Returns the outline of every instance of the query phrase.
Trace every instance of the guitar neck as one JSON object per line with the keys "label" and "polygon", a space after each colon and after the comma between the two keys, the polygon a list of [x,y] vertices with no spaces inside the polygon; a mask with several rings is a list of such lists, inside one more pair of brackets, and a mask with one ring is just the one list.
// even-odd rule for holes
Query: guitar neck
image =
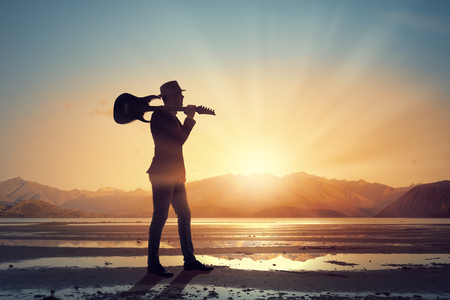
{"label": "guitar neck", "polygon": [[[148,106],[142,108],[142,109],[144,112],[149,111],[164,110],[171,111],[184,111],[186,107],[181,107],[161,106],[152,106],[148,105]],[[196,113],[203,114],[215,115],[215,111],[206,107],[202,106],[196,106]]]}
{"label": "guitar neck", "polygon": [[179,107],[161,106],[150,106],[150,105],[142,110],[147,111],[153,111],[160,110],[177,111],[184,111],[185,107]]}

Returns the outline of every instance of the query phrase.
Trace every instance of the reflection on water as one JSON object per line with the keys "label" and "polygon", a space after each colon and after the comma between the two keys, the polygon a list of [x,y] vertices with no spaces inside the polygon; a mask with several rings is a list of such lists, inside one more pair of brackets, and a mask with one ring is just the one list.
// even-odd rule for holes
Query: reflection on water
{"label": "reflection on water", "polygon": [[[148,240],[139,240],[141,239],[130,241],[124,240],[106,240],[102,241],[96,240],[47,240],[25,239],[0,239],[0,246],[16,246],[39,247],[54,247],[77,248],[146,248],[148,244]],[[324,247],[324,242],[318,242],[291,241],[249,240],[195,240],[195,246],[197,249],[204,248],[218,248],[263,247],[281,247],[285,246],[312,247]],[[178,238],[161,240],[161,248],[180,248],[180,244]],[[356,243],[346,242],[342,243],[334,242],[333,247],[342,246],[356,246],[360,244]],[[384,243],[382,244],[391,246],[400,245],[408,245],[410,244]],[[370,243],[365,243],[365,246],[370,246]],[[373,244],[376,245],[381,245],[381,243]]]}
{"label": "reflection on water", "polygon": [[267,255],[261,254],[255,255],[228,255],[219,257],[205,256],[203,260],[205,263],[217,266],[225,266],[236,269],[249,270],[257,270],[266,271],[270,270],[291,271],[313,271],[322,270],[326,271],[339,270],[344,271],[353,270],[357,271],[368,270],[379,270],[403,267],[410,265],[434,266],[438,264],[450,264],[450,256],[447,254],[440,255],[436,254],[286,254],[282,255],[270,254]]}
{"label": "reflection on water", "polygon": [[[142,241],[138,240],[134,241],[98,241],[68,240],[21,240],[17,239],[9,240],[0,240],[0,246],[17,246],[40,247],[58,247],[81,248],[147,248],[148,245],[148,241]],[[160,248],[174,248],[177,246],[166,242],[161,241]]]}
{"label": "reflection on water", "polygon": [[[198,257],[203,263],[215,266],[220,266],[243,270],[252,270],[267,271],[271,270],[286,271],[315,271],[319,270],[328,271],[349,271],[378,270],[402,268],[416,266],[437,266],[440,264],[450,264],[450,256],[447,254],[321,254],[316,253],[312,254],[256,254],[252,255],[238,254],[215,256],[203,255]],[[114,256],[112,257],[81,257],[59,258],[42,258],[11,263],[11,262],[0,264],[0,269],[15,268],[67,267],[86,268],[97,268],[101,267],[110,268],[118,268],[122,267],[135,268],[145,267],[147,262],[147,256],[126,257]],[[169,267],[174,266],[180,266],[184,263],[182,256],[161,256],[161,263],[165,266]]]}
{"label": "reflection on water", "polygon": [[[363,225],[375,224],[450,224],[450,219],[437,218],[192,218],[192,225],[234,225],[239,224],[249,227],[256,226],[260,227],[263,224],[315,224],[365,224]],[[29,225],[47,223],[68,223],[68,225],[90,224],[109,225],[123,225],[150,224],[152,218],[0,218],[0,226],[7,225]],[[169,218],[166,224],[177,224],[177,218]]]}

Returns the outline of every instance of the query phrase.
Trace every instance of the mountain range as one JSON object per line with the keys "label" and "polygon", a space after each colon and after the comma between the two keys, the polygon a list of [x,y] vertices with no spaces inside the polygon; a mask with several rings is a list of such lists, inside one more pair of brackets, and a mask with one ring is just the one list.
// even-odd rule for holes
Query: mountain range
{"label": "mountain range", "polygon": [[420,185],[406,193],[394,202],[387,206],[379,213],[374,216],[376,217],[395,217],[399,218],[406,217],[412,218],[429,217],[450,217],[450,181],[447,180],[433,183]]}
{"label": "mountain range", "polygon": [[[279,177],[268,174],[255,174],[247,176],[229,174],[186,183],[186,187],[190,206],[193,217],[373,217],[413,217],[444,216],[450,206],[450,181],[443,181],[438,183],[397,188],[377,183],[369,183],[363,180],[355,181],[328,179],[301,172]],[[68,212],[78,214],[82,211],[93,216],[124,217],[151,217],[152,213],[151,193],[139,189],[129,192],[109,187],[95,191],[77,190],[66,191],[17,178],[0,182],[0,217],[24,216],[24,208],[19,214],[17,206],[34,199],[33,205],[43,204],[52,204],[64,214]],[[175,216],[171,209],[170,216]],[[45,211],[50,211],[47,206]]]}
{"label": "mountain range", "polygon": [[28,200],[19,203],[11,207],[5,206],[0,206],[0,217],[27,218],[100,218],[104,215],[94,213],[90,213],[75,209],[68,209],[64,210],[59,208],[54,205],[45,202],[41,200]]}

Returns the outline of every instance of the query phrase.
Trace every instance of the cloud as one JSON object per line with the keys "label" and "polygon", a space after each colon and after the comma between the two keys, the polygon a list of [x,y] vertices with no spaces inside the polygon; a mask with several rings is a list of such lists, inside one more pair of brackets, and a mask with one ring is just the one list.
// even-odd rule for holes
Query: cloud
{"label": "cloud", "polygon": [[93,116],[97,115],[102,116],[112,116],[113,114],[113,109],[111,108],[103,108],[108,105],[108,102],[105,100],[100,100],[97,104],[97,106],[103,107],[101,109],[99,108],[94,109],[89,112],[89,115],[93,115]]}
{"label": "cloud", "polygon": [[421,164],[426,162],[426,159],[424,158],[419,159],[421,160],[415,159],[413,159],[411,163],[414,165],[416,165]]}
{"label": "cloud", "polygon": [[103,110],[99,109],[96,109],[89,112],[89,115],[93,115],[108,116],[112,116],[113,114],[113,109],[111,108]]}
{"label": "cloud", "polygon": [[390,20],[399,24],[410,27],[434,32],[443,33],[450,33],[450,23],[447,18],[443,18],[442,16],[438,15],[425,14],[421,13],[403,12],[387,12],[386,17]]}

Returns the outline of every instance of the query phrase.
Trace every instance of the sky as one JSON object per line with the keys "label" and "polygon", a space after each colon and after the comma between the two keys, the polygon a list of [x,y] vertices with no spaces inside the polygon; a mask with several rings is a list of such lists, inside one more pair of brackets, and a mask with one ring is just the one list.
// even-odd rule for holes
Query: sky
{"label": "sky", "polygon": [[[123,1],[111,0],[86,1],[20,1],[0,0],[0,182],[16,177],[65,190],[77,189],[96,190],[107,186],[126,190],[151,189],[146,172],[152,160],[154,147],[148,124],[138,121],[123,125],[116,124],[111,115],[116,97],[125,92],[141,97],[159,93],[159,86],[168,81],[177,80],[184,91],[184,104],[203,105],[216,110],[216,116],[196,115],[197,123],[183,148],[188,182],[228,174],[271,174],[281,177],[298,171],[330,179],[363,180],[399,187],[450,179],[450,2],[421,0],[375,1],[251,1]],[[150,105],[162,105],[161,100],[153,100]],[[184,121],[183,112],[177,116]]]}

